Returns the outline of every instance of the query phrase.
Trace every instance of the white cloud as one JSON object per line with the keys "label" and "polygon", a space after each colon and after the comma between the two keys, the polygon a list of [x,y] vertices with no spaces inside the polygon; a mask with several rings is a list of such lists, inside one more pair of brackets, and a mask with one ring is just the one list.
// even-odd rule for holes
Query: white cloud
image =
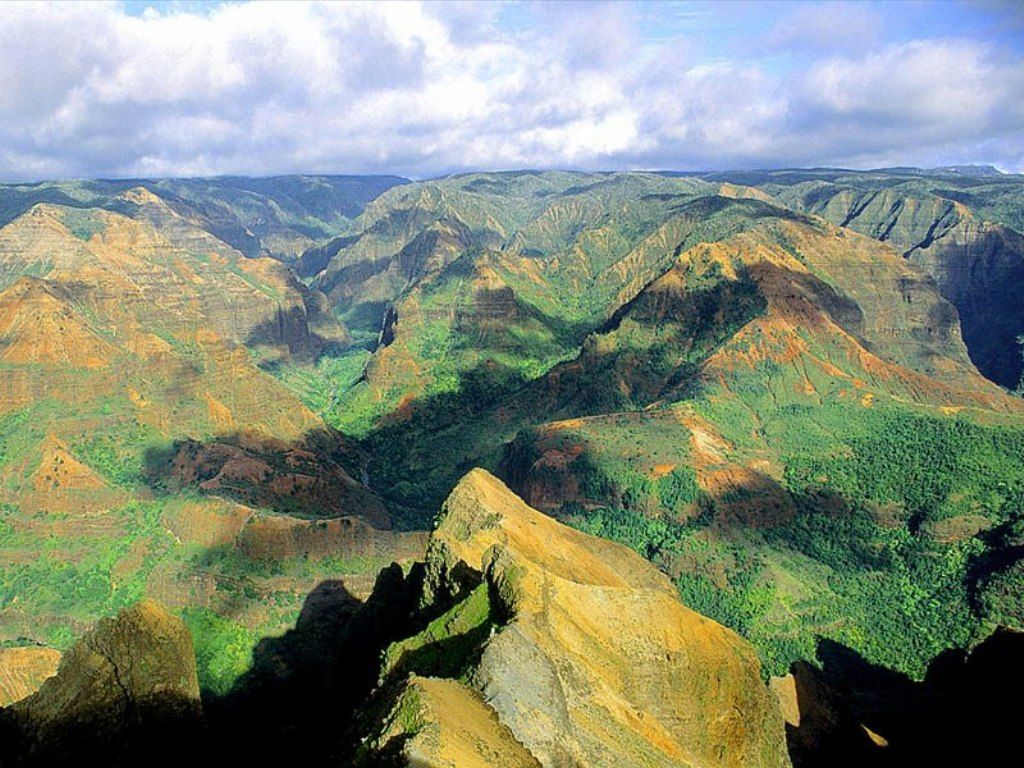
{"label": "white cloud", "polygon": [[875,43],[879,38],[883,24],[880,14],[865,2],[829,2],[815,4],[803,3],[774,24],[765,41],[766,47],[786,51],[794,48],[823,50],[832,52],[861,50]]}
{"label": "white cloud", "polygon": [[[500,23],[500,7],[488,5],[255,3],[220,7],[203,13],[149,11],[135,18],[110,4],[0,4],[0,177],[307,172],[388,172],[429,175],[470,168],[549,167],[713,168],[791,164],[942,163],[956,161],[989,161],[1024,171],[1024,63],[976,40],[936,39],[849,48],[819,35],[802,71],[773,68],[756,59],[701,62],[690,59],[688,40],[644,38],[632,6],[564,4],[517,7],[523,18],[513,29]],[[821,12],[812,6],[774,28],[772,45],[786,44]],[[875,18],[847,6],[845,14],[867,30]]]}

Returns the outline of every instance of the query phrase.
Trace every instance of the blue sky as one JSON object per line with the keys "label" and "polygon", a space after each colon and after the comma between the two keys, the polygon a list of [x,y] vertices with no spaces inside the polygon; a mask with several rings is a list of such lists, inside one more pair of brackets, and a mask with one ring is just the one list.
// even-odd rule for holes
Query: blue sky
{"label": "blue sky", "polygon": [[0,4],[0,178],[17,181],[59,177],[301,173],[390,173],[422,177],[472,169],[547,168],[614,169],[711,169],[827,165],[854,167],[986,163],[1024,173],[1024,3],[936,2],[379,3],[375,4],[152,2]]}

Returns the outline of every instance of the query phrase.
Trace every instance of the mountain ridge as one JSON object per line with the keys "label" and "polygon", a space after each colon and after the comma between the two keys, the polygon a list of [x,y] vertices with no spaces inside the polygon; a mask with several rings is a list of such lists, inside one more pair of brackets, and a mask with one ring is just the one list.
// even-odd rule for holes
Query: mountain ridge
{"label": "mountain ridge", "polygon": [[[429,181],[279,179],[51,184],[0,190],[0,495],[0,642],[68,650],[97,620],[149,595],[163,600],[193,633],[204,701],[282,685],[279,703],[253,720],[313,710],[300,699],[324,668],[301,654],[332,635],[313,620],[380,622],[380,633],[353,650],[353,659],[385,657],[381,685],[416,675],[405,699],[389,687],[364,715],[394,714],[381,749],[410,712],[437,713],[438,701],[464,705],[479,738],[524,764],[562,754],[586,755],[610,738],[634,757],[655,743],[671,761],[702,762],[670,723],[638,722],[616,692],[576,704],[571,739],[527,720],[509,659],[526,646],[592,680],[591,653],[574,655],[546,634],[569,609],[536,604],[537,588],[515,598],[511,575],[523,564],[600,614],[619,574],[654,563],[653,601],[681,601],[751,644],[744,656],[776,676],[815,658],[822,639],[915,679],[945,650],[970,648],[996,624],[1021,629],[1020,497],[1024,483],[1024,407],[1008,389],[1020,356],[1015,339],[1021,180],[1010,175],[797,169],[699,174],[525,172],[466,174]],[[488,558],[447,529],[427,544],[436,511],[474,466],[494,473],[532,507],[584,533],[624,544],[637,555],[587,558],[573,534],[547,532],[589,565],[569,571],[506,531],[497,542],[462,518],[479,543],[513,545],[516,553]],[[521,608],[526,642],[477,666],[478,641]],[[469,475],[479,508],[506,496],[496,480]],[[437,740],[404,733],[429,755]],[[637,639],[666,628],[637,621]],[[614,723],[615,736],[590,728],[595,721]]]}

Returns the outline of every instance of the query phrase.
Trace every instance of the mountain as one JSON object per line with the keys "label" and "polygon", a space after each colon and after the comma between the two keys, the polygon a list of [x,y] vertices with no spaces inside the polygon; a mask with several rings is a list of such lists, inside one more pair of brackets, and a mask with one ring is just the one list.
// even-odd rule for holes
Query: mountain
{"label": "mountain", "polygon": [[186,627],[155,602],[144,601],[102,622],[67,653],[58,672],[35,693],[0,713],[0,721],[14,736],[0,743],[0,756],[14,756],[16,765],[42,765],[73,756],[78,764],[131,764],[131,760],[166,758],[214,765],[228,757],[266,763],[289,757],[324,764],[360,765],[557,766],[789,766],[782,718],[777,702],[762,679],[754,650],[733,632],[683,607],[668,579],[628,548],[567,528],[527,506],[494,477],[478,469],[461,480],[444,505],[424,559],[408,570],[385,569],[365,603],[312,594],[294,629],[257,647],[253,669],[228,697],[205,701],[201,716],[196,668]]}
{"label": "mountain", "polygon": [[[0,625],[5,639],[45,643],[64,649],[98,618],[150,592],[209,630],[199,643],[220,642],[225,635],[247,638],[292,621],[327,558],[348,558],[342,569],[370,583],[379,565],[417,555],[423,548],[421,535],[388,537],[390,518],[379,498],[360,481],[365,458],[267,371],[283,360],[314,360],[326,350],[349,343],[347,331],[331,314],[324,297],[306,286],[278,259],[249,258],[144,186],[133,186],[109,197],[101,208],[38,202],[0,228],[0,543]],[[260,597],[276,601],[271,607],[235,612],[231,595],[253,577],[262,583]],[[232,668],[201,655],[204,686],[236,676],[250,649],[239,646]],[[332,518],[331,527],[317,528],[317,518]]]}
{"label": "mountain", "polygon": [[249,257],[268,256],[290,262],[306,249],[346,228],[349,222],[360,214],[367,204],[386,190],[408,180],[392,176],[318,176],[314,175],[259,178],[229,177],[172,179],[89,180],[0,185],[0,225],[6,224],[40,202],[76,208],[102,208],[123,212],[128,204],[119,197],[131,189],[143,189],[158,197],[179,215]]}
{"label": "mountain", "polygon": [[[195,658],[187,626],[154,601],[144,601],[121,612],[117,617],[102,620],[65,655],[56,674],[43,683],[37,692],[0,712],[0,718],[15,734],[0,747],[0,757],[14,765],[120,765],[148,759],[168,760],[171,753],[182,751],[182,737],[190,733],[201,713]],[[151,747],[163,741],[162,754],[152,755]]]}
{"label": "mountain", "polygon": [[[341,727],[340,741],[316,749],[332,760],[344,743],[369,745],[355,759],[483,760],[480,743],[513,764],[653,760],[653,764],[708,764],[691,728],[774,765],[778,731],[748,680],[822,662],[822,647],[840,646],[872,667],[919,682],[947,652],[967,652],[999,626],[1022,630],[1024,403],[1012,391],[1020,371],[1018,277],[1023,210],[1019,176],[937,171],[800,169],[706,174],[522,172],[468,174],[424,181],[306,178],[75,182],[5,187],[0,261],[0,645],[68,651],[98,620],[146,597],[157,598],[190,627],[210,725],[262,753],[288,756],[289,734]],[[680,676],[671,656],[648,670],[631,648],[674,647],[677,632],[736,652],[702,657],[763,727],[741,734],[728,717],[701,721],[702,677]],[[522,526],[571,555],[576,570],[518,537]],[[544,673],[525,683],[518,674],[553,667],[567,674],[553,699]],[[484,559],[484,542],[514,545],[508,561]],[[458,509],[488,509],[482,530]],[[637,605],[653,617],[620,627]],[[565,596],[602,620],[591,627]],[[266,733],[267,742],[246,742],[245,729]]]}
{"label": "mountain", "polygon": [[[817,636],[833,637],[882,664],[916,675],[944,648],[969,645],[993,620],[1006,621],[1019,564],[1009,531],[1019,524],[1021,404],[974,367],[979,347],[961,332],[957,296],[943,297],[943,284],[876,231],[867,236],[815,214],[786,193],[797,186],[835,184],[844,171],[796,171],[683,177],[636,174],[503,174],[462,176],[396,187],[369,206],[351,232],[317,255],[329,257],[310,283],[322,289],[352,332],[353,346],[305,375],[298,393],[329,422],[361,440],[371,477],[401,526],[421,527],[459,475],[480,462],[501,474],[529,502],[584,529],[628,543],[670,573],[686,601],[751,638],[773,672],[814,656]],[[975,211],[956,201],[935,204],[977,221],[996,212],[1004,223],[1013,220],[1015,177],[983,180],[985,204]],[[879,197],[895,186],[972,184],[943,175],[877,172],[852,176]],[[1007,337],[1014,310],[975,314],[1004,361],[1020,353]],[[992,273],[1012,292],[999,260],[975,263],[978,286]],[[1013,238],[1009,223],[985,226]]]}
{"label": "mountain", "polygon": [[933,172],[943,174],[951,173],[972,176],[997,176],[1002,175],[1002,172],[992,165],[984,164],[968,164],[966,165],[957,165],[949,166],[933,169]]}
{"label": "mountain", "polygon": [[985,376],[1011,389],[1022,380],[1022,360],[1017,339],[1024,334],[1024,313],[1020,286],[1024,277],[1024,213],[1021,202],[1024,180],[1018,176],[941,169],[933,174],[903,172],[887,173],[826,172],[818,173],[784,172],[724,174],[713,177],[756,185],[789,207],[819,215],[837,224],[893,244],[910,261],[934,277],[941,294],[957,307],[971,358]]}
{"label": "mountain", "polygon": [[[386,751],[397,743],[412,765],[420,754],[429,762],[460,748],[462,713],[484,721],[485,742],[470,745],[475,764],[486,765],[486,756],[506,745],[522,744],[516,758],[522,765],[665,766],[692,765],[782,766],[788,764],[778,711],[760,679],[755,655],[738,636],[681,606],[669,581],[629,549],[565,528],[522,503],[498,480],[479,469],[463,478],[446,501],[428,547],[426,593],[454,603],[446,615],[454,617],[472,611],[494,625],[479,651],[470,642],[471,627],[462,634],[464,655],[428,653],[431,647],[458,638],[424,633],[391,647],[385,655],[385,671],[431,675],[409,681],[386,731],[377,739],[378,749]],[[453,708],[436,720],[429,717],[440,698]],[[446,683],[437,678],[443,668],[463,682]],[[456,632],[457,620],[441,618],[442,625]],[[510,732],[503,734],[495,719]]]}
{"label": "mountain", "polygon": [[578,359],[557,367],[528,389],[528,413],[554,401],[557,420],[521,431],[500,462],[502,472],[530,503],[573,520],[584,530],[628,542],[672,573],[687,603],[745,633],[776,671],[798,658],[813,658],[816,637],[833,637],[878,662],[918,675],[932,657],[951,645],[966,645],[993,615],[976,602],[986,588],[988,563],[1016,560],[1015,550],[991,533],[1019,524],[1021,405],[973,371],[955,329],[955,315],[929,283],[888,250],[852,233],[773,221],[743,235],[681,253],[675,266],[631,301],[613,328],[592,338]]}

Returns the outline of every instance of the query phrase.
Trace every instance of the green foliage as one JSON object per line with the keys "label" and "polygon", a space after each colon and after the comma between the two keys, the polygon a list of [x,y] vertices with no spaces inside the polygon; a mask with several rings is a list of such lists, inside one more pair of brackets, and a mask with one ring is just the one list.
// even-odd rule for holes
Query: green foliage
{"label": "green foliage", "polygon": [[121,424],[117,433],[107,432],[92,433],[79,439],[72,444],[71,449],[76,458],[89,466],[114,485],[129,488],[136,487],[143,481],[145,472],[143,450],[155,437],[151,431],[137,424]]}
{"label": "green foliage", "polygon": [[410,737],[416,735],[425,727],[426,723],[422,709],[420,694],[416,688],[410,686],[405,689],[400,698],[393,717],[394,721],[399,725],[402,734]]}
{"label": "green foliage", "polygon": [[749,636],[768,612],[776,598],[775,586],[765,579],[755,558],[742,550],[735,550],[741,563],[729,574],[727,583],[719,585],[703,573],[684,573],[676,578],[676,584],[683,602],[696,611],[716,620],[742,634]]}
{"label": "green foliage", "polygon": [[103,221],[94,212],[86,210],[80,211],[68,208],[64,213],[63,222],[75,237],[87,241],[95,234],[103,231],[104,227]]}
{"label": "green foliage", "polygon": [[391,563],[391,558],[385,557],[333,555],[316,559],[304,557],[283,558],[275,557],[252,557],[231,545],[222,545],[205,549],[193,555],[189,560],[191,567],[199,571],[216,573],[231,582],[242,583],[257,579],[270,579],[282,576],[299,579],[325,578],[345,574],[349,575],[360,574],[374,575]]}
{"label": "green foliage", "polygon": [[980,591],[980,601],[982,614],[986,620],[994,624],[1004,625],[1024,632],[1024,558],[1016,560],[987,576]]}
{"label": "green foliage", "polygon": [[679,514],[686,510],[690,505],[702,499],[703,493],[697,482],[696,472],[688,465],[681,464],[656,481],[655,488],[659,500],[663,508],[673,513]]}
{"label": "green foliage", "polygon": [[942,419],[892,410],[861,416],[868,427],[867,434],[858,434],[848,439],[848,455],[794,456],[787,462],[786,481],[797,492],[822,486],[855,503],[898,503],[915,523],[948,517],[968,509],[976,509],[997,519],[1004,518],[1003,506],[1008,494],[1023,483],[1019,462],[1024,458],[1024,431],[979,425],[965,418]]}
{"label": "green foliage", "polygon": [[130,525],[129,535],[118,538],[79,542],[80,554],[64,545],[58,553],[54,548],[65,543],[55,537],[39,540],[26,533],[14,533],[11,525],[5,521],[0,531],[0,550],[29,551],[36,553],[35,557],[0,563],[0,609],[16,604],[31,610],[86,621],[114,613],[144,597],[146,579],[155,562],[154,558],[144,558],[140,566],[123,575],[117,575],[117,568],[138,541],[147,541],[152,551],[157,551],[166,534],[158,529],[159,503],[130,502],[119,513]]}
{"label": "green foliage", "polygon": [[426,676],[452,677],[460,680],[470,671],[479,654],[482,644],[489,636],[495,620],[488,592],[488,585],[484,582],[443,614],[432,621],[420,633],[391,645],[384,654],[382,673],[403,676],[411,673]]}
{"label": "green foliage", "polygon": [[[758,433],[789,452],[783,456],[783,489],[791,495],[795,511],[793,518],[758,531],[732,527],[727,538],[708,525],[716,508],[745,496],[742,487],[715,499],[704,499],[686,463],[656,480],[633,469],[623,426],[588,432],[586,449],[570,466],[584,496],[608,508],[567,507],[571,522],[585,531],[624,543],[674,574],[684,603],[745,635],[758,648],[768,673],[783,673],[795,659],[814,659],[818,637],[828,637],[849,646],[871,661],[918,676],[943,649],[970,645],[991,621],[1019,627],[1024,619],[1024,570],[1011,554],[1024,540],[1024,431],[1018,427],[984,425],[965,417],[937,416],[903,407],[839,405],[806,408],[794,403],[764,410],[753,425],[748,410],[732,409],[729,401],[699,411],[742,449]],[[685,523],[674,522],[665,512],[693,505],[706,511]],[[580,441],[581,435],[569,435],[565,445]],[[651,452],[659,451],[656,439],[649,444]],[[998,525],[999,536],[984,531]]]}
{"label": "green foliage", "polygon": [[13,411],[0,415],[0,468],[22,454],[31,443],[34,437],[31,421],[32,413],[31,409],[22,409]]}
{"label": "green foliage", "polygon": [[209,609],[188,607],[181,611],[181,617],[191,631],[196,657],[200,687],[204,691],[219,695],[223,695],[230,691],[237,679],[248,670],[252,662],[252,652],[258,639],[257,635],[246,627]]}
{"label": "green foliage", "polygon": [[570,503],[563,511],[574,526],[587,533],[616,541],[630,547],[642,555],[653,560],[661,553],[679,546],[693,530],[693,526],[684,525],[665,517],[652,517],[640,512],[619,508],[600,508],[588,510]]}

